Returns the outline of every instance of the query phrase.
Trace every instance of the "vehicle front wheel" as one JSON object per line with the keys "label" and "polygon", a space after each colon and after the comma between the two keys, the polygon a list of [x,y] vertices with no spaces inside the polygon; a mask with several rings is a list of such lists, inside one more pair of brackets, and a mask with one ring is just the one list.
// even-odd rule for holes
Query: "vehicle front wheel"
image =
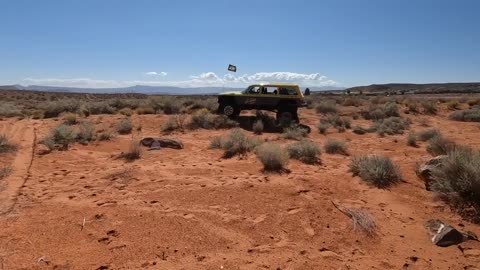
{"label": "vehicle front wheel", "polygon": [[228,117],[235,117],[239,115],[239,111],[236,107],[235,105],[229,104],[220,104],[218,111],[219,114],[222,114]]}

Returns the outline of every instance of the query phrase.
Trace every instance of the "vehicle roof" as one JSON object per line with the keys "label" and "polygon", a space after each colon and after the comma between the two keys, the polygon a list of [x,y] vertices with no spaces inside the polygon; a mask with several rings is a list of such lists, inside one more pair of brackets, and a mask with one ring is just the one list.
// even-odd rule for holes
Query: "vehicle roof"
{"label": "vehicle roof", "polygon": [[258,84],[252,84],[248,86],[298,86],[296,87],[300,86],[298,84],[288,83],[262,83]]}

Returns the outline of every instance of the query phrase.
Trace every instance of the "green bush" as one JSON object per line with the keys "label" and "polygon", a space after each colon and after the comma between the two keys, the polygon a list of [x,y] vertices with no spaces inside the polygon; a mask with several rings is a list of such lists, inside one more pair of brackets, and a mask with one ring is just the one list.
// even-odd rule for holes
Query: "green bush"
{"label": "green bush", "polygon": [[415,133],[411,132],[410,132],[407,137],[407,145],[412,147],[416,147],[418,146],[417,143],[417,137]]}
{"label": "green bush", "polygon": [[401,177],[400,171],[397,165],[395,165],[388,157],[373,155],[371,156],[361,156],[353,158],[351,164],[349,165],[350,171],[355,176],[359,176],[363,180],[377,187],[381,188],[385,188],[390,186],[400,181]]}
{"label": "green bush", "polygon": [[384,104],[379,105],[373,104],[370,105],[367,111],[363,111],[362,114],[365,119],[370,120],[378,120],[390,117],[398,117],[400,116],[398,107],[397,103],[389,102]]}
{"label": "green bush", "polygon": [[91,115],[106,114],[115,114],[116,111],[114,107],[110,106],[107,102],[90,102],[85,105],[87,107],[86,108]]}
{"label": "green bush", "polygon": [[285,127],[283,130],[282,137],[286,139],[299,140],[307,136],[308,132],[309,131],[300,126],[296,125],[292,125],[288,127]]}
{"label": "green bush", "polygon": [[333,139],[329,139],[325,142],[324,146],[325,152],[329,154],[336,154],[349,155],[349,154],[347,150],[345,142]]}
{"label": "green bush", "polygon": [[377,121],[374,125],[375,130],[376,130],[379,135],[383,136],[386,134],[390,135],[399,134],[403,134],[404,130],[409,128],[410,124],[408,120],[398,117],[388,117],[390,118],[381,119]]}
{"label": "green bush", "polygon": [[225,138],[214,137],[210,145],[210,148],[220,148],[224,150],[223,158],[230,158],[236,155],[241,157],[245,156],[249,152],[250,152],[256,147],[261,144],[260,140],[255,138],[251,138],[245,135],[243,131],[239,129],[235,129]]}
{"label": "green bush", "polygon": [[0,180],[1,180],[5,178],[9,175],[10,175],[12,171],[11,167],[6,166],[1,168],[0,169]]}
{"label": "green bush", "polygon": [[78,131],[76,140],[80,143],[83,144],[87,144],[91,141],[95,140],[96,131],[95,126],[95,125],[90,122],[85,121],[80,124],[79,133]]}
{"label": "green bush", "polygon": [[45,145],[46,147],[53,151],[56,147],[56,145],[60,145],[60,150],[67,150],[70,144],[75,142],[77,137],[77,134],[74,129],[67,125],[63,124],[53,129],[49,135],[41,140],[40,143]]}
{"label": "green bush", "polygon": [[265,171],[280,171],[284,170],[286,165],[288,164],[289,158],[288,153],[277,144],[269,142],[259,146],[256,152],[257,157],[262,163]]}
{"label": "green bush", "polygon": [[478,223],[480,219],[480,152],[469,147],[457,147],[448,153],[446,158],[442,160],[441,164],[432,169],[431,174],[432,181],[431,186],[431,190],[440,193],[450,204],[450,205],[458,210],[467,217]]}
{"label": "green bush", "polygon": [[441,134],[439,130],[435,129],[425,129],[427,130],[423,130],[417,133],[417,136],[418,140],[423,141],[427,141],[435,137],[441,136]]}
{"label": "green bush", "polygon": [[10,142],[7,136],[3,134],[0,134],[0,153],[2,153],[15,152],[17,149],[16,145]]}
{"label": "green bush", "polygon": [[330,113],[336,113],[337,111],[336,104],[332,102],[324,101],[322,102],[320,102],[316,107],[316,112],[319,113],[325,114]]}
{"label": "green bush", "polygon": [[116,129],[119,134],[124,134],[122,135],[129,134],[130,134],[133,128],[133,125],[130,119],[126,118],[124,118],[118,123],[117,124]]}
{"label": "green bush", "polygon": [[63,99],[55,101],[50,101],[40,106],[43,107],[44,111],[44,117],[46,118],[50,118],[59,116],[61,113],[68,112],[73,113],[77,112],[80,107],[80,103],[79,100],[73,99]]}
{"label": "green bush", "polygon": [[469,109],[465,110],[452,112],[449,116],[449,119],[457,121],[474,122],[480,122],[480,109]]}
{"label": "green bush", "polygon": [[320,159],[321,152],[319,146],[315,143],[311,141],[307,140],[303,140],[287,146],[287,151],[290,157],[301,161],[307,164],[319,163]]}
{"label": "green bush", "polygon": [[64,115],[64,123],[68,125],[74,125],[78,123],[77,120],[77,115],[73,113],[68,113]]}
{"label": "green bush", "polygon": [[427,152],[431,154],[432,156],[445,155],[456,147],[456,144],[452,141],[443,137],[444,136],[434,136],[428,141],[429,143],[426,148]]}

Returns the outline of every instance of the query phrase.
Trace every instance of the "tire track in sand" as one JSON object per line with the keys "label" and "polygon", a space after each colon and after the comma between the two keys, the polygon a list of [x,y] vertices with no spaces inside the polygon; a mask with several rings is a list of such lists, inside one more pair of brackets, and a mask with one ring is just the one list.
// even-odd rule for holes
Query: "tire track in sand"
{"label": "tire track in sand", "polygon": [[30,169],[32,164],[35,151],[36,135],[36,128],[34,127],[32,122],[27,120],[28,121],[20,121],[13,123],[6,123],[0,127],[1,130],[18,145],[18,150],[11,165],[12,170],[12,174],[2,180],[6,182],[6,187],[0,194],[0,216],[11,212],[16,204],[21,188],[23,187],[30,176]]}

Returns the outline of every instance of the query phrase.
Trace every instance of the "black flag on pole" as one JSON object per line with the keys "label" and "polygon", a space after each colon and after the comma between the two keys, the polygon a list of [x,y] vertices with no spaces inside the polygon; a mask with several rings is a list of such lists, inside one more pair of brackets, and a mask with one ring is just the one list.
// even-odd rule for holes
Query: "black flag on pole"
{"label": "black flag on pole", "polygon": [[236,72],[237,68],[235,65],[233,65],[229,64],[228,69],[229,71]]}

